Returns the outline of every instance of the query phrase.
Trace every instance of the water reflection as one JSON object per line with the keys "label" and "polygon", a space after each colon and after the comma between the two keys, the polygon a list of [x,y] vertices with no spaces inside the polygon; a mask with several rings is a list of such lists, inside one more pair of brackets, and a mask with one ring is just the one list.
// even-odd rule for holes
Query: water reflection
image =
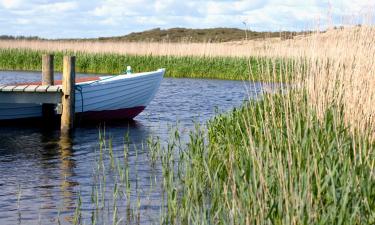
{"label": "water reflection", "polygon": [[[60,152],[59,150],[60,156],[60,163],[61,181],[60,188],[63,200],[63,205],[61,211],[69,211],[74,208],[75,202],[75,194],[73,188],[80,184],[71,179],[77,174],[74,174],[75,162],[73,152],[73,142],[71,136],[68,134],[61,134],[59,142]],[[71,221],[70,217],[63,218],[67,221]]]}

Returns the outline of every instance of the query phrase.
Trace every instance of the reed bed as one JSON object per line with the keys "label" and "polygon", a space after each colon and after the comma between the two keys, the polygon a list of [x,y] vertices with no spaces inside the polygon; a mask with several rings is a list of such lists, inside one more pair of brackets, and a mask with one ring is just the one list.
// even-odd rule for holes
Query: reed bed
{"label": "reed bed", "polygon": [[[372,29],[362,28],[345,36],[346,42],[342,42],[342,37],[330,41],[338,49],[328,48],[318,57],[306,56],[292,62],[286,60],[280,62],[278,58],[274,58],[259,71],[275,78],[284,77],[290,84],[287,89],[264,90],[261,100],[251,100],[239,108],[225,114],[218,115],[203,126],[199,125],[191,132],[189,141],[185,144],[177,131],[173,134],[173,138],[165,144],[157,138],[150,140],[148,144],[150,162],[161,166],[163,199],[161,206],[160,224],[371,224],[375,223],[375,151],[372,117],[364,107],[367,102],[362,99],[373,94],[373,89],[367,83],[372,82],[374,70],[368,56],[372,56],[374,50],[369,43],[373,41]],[[311,42],[306,47],[306,51],[323,51]],[[361,114],[352,111],[354,106],[361,107]],[[278,71],[269,69],[281,63],[282,66]],[[333,52],[343,52],[332,59]],[[292,73],[296,76],[281,75]],[[363,118],[358,123],[358,116]],[[351,46],[353,50],[346,47]]]}
{"label": "reed bed", "polygon": [[327,109],[333,105],[339,108],[343,111],[343,119],[345,124],[349,126],[353,133],[358,132],[368,135],[372,134],[374,130],[375,120],[374,116],[375,110],[372,103],[374,101],[375,93],[374,85],[375,83],[375,64],[373,60],[375,53],[375,29],[371,26],[363,26],[363,27],[347,31],[344,33],[339,33],[329,38],[330,45],[321,45],[319,39],[313,40],[306,47],[309,57],[307,62],[307,74],[303,72],[296,72],[301,74],[294,76],[300,76],[301,85],[307,90],[309,98],[309,103],[317,112],[321,117]]}
{"label": "reed bed", "polygon": [[[164,186],[168,197],[167,210],[163,216],[164,222],[172,224],[371,224],[375,222],[374,201],[375,188],[373,143],[365,137],[353,137],[343,121],[341,112],[334,108],[327,109],[322,119],[307,105],[307,97],[298,99],[291,93],[269,97],[259,102],[251,102],[242,108],[227,115],[218,116],[209,123],[207,132],[198,128],[191,136],[187,147],[170,144],[175,148],[161,150],[161,159],[165,171]],[[293,99],[286,104],[285,98]],[[170,152],[178,152],[177,157]]]}
{"label": "reed bed", "polygon": [[287,41],[281,41],[280,38],[268,38],[263,40],[220,43],[176,43],[162,42],[158,43],[154,42],[122,42],[100,41],[54,41],[32,40],[0,40],[0,48],[5,49],[24,49],[50,51],[67,51],[93,53],[110,53],[136,55],[171,56],[206,56],[213,57],[217,56],[226,57],[230,56],[232,57],[267,56],[269,55],[270,45],[276,46],[282,44],[288,45],[295,42]]}
{"label": "reed bed", "polygon": [[[22,49],[11,49],[0,49],[0,70],[20,70],[37,71],[41,69],[41,59],[43,54],[47,53],[51,53],[55,55],[55,71],[61,71],[63,54],[71,54],[77,56],[76,65],[76,70],[83,73],[106,74],[119,74],[124,73],[127,65],[131,65],[135,73],[136,72],[152,71],[161,68],[167,68],[166,76],[180,78],[199,78],[216,79],[239,80],[249,80],[249,73],[256,74],[260,74],[260,64],[269,64],[267,58],[245,57],[219,57],[197,56],[173,56],[131,55],[124,55],[113,53],[93,53],[64,51],[50,52],[38,50]],[[251,78],[258,81],[266,81],[271,79],[271,77],[259,76],[256,75]],[[280,69],[280,64],[274,68],[268,69]]]}
{"label": "reed bed", "polygon": [[[374,64],[371,60],[375,52],[374,45],[374,30],[370,27],[363,27],[347,33],[343,36],[331,37],[329,46],[324,50],[313,40],[305,45],[305,51],[312,53],[291,64],[287,61],[279,72],[296,74],[288,89],[281,89],[273,94],[264,93],[262,100],[247,102],[244,106],[229,113],[215,117],[204,127],[198,128],[190,134],[190,139],[186,146],[177,144],[179,138],[169,143],[167,147],[152,151],[161,152],[159,157],[164,168],[164,183],[167,199],[167,210],[163,216],[165,223],[177,224],[375,224],[375,151],[373,117],[373,109],[370,102],[374,93],[373,84]],[[266,68],[263,73],[271,73]]]}

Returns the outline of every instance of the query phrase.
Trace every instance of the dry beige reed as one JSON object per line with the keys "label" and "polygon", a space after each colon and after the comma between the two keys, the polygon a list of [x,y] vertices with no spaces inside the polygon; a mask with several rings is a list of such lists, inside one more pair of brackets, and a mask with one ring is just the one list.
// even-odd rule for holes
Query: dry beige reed
{"label": "dry beige reed", "polygon": [[231,56],[235,57],[252,56],[268,56],[272,55],[276,56],[287,55],[291,53],[290,48],[295,52],[298,50],[303,50],[305,40],[305,36],[300,36],[292,40],[280,40],[280,38],[271,38],[247,41],[230,42],[222,43],[175,43],[163,42],[159,43],[153,42],[121,42],[99,41],[58,41],[36,40],[0,40],[0,48],[10,48],[55,51],[64,51],[64,50],[85,52],[90,53],[113,53],[139,55],[162,55],[185,56]]}
{"label": "dry beige reed", "polygon": [[363,26],[359,28],[351,29],[338,32],[333,32],[329,35],[319,35],[310,39],[305,48],[305,56],[308,57],[308,68],[306,76],[304,80],[310,96],[310,102],[317,110],[322,115],[329,105],[335,104],[343,108],[345,123],[350,124],[353,129],[362,132],[371,132],[374,130],[375,120],[374,116],[375,110],[374,104],[375,96],[375,65],[374,61],[375,53],[375,27]]}

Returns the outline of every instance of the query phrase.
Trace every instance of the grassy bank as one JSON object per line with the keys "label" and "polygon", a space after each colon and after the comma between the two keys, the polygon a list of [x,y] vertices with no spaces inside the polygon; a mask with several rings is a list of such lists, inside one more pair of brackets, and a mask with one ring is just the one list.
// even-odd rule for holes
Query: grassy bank
{"label": "grassy bank", "polygon": [[[151,71],[160,68],[167,68],[167,77],[190,78],[225,79],[230,80],[245,80],[268,81],[271,77],[264,76],[260,76],[260,69],[265,67],[270,61],[265,58],[256,58],[252,57],[248,58],[240,57],[209,57],[187,56],[154,56],[150,55],[146,56],[124,55],[109,53],[86,53],[78,52],[73,55],[77,55],[76,68],[77,72],[85,73],[106,74],[119,74],[123,72],[127,65],[132,65],[134,72]],[[0,70],[18,70],[37,71],[41,69],[41,55],[46,52],[41,51],[22,49],[0,49]],[[55,56],[55,71],[61,71],[62,67],[62,59],[64,54],[73,54],[68,52],[52,52]],[[279,70],[279,65],[275,68],[270,66],[269,70]]]}
{"label": "grassy bank", "polygon": [[[164,178],[164,188],[167,198],[167,209],[164,215],[164,222],[175,224],[373,224],[375,220],[375,209],[374,144],[364,135],[353,135],[345,124],[341,110],[334,106],[328,108],[321,119],[309,105],[307,95],[300,93],[290,93],[285,95],[266,96],[262,101],[249,103],[239,109],[225,115],[218,116],[208,123],[206,133],[200,129],[192,133],[187,147],[178,146],[178,139],[169,143],[168,148],[161,150],[154,147],[150,152],[160,152]],[[172,152],[178,152],[177,156]]]}

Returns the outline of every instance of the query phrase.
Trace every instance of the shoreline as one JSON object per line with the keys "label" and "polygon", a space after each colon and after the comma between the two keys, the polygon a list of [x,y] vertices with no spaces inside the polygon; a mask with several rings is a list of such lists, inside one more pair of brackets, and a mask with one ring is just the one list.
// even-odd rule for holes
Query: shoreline
{"label": "shoreline", "polygon": [[262,75],[261,72],[266,68],[273,70],[279,70],[282,63],[281,61],[275,68],[270,66],[271,58],[250,57],[246,58],[229,56],[225,57],[217,56],[213,57],[205,56],[159,56],[147,55],[143,56],[139,55],[123,55],[115,53],[93,53],[75,52],[59,51],[49,52],[40,50],[20,49],[0,49],[0,70],[15,71],[41,71],[41,58],[43,53],[55,54],[55,61],[54,70],[61,73],[63,54],[73,54],[77,57],[76,68],[77,73],[116,75],[123,73],[127,65],[132,66],[134,72],[152,71],[161,68],[166,68],[167,70],[165,77],[184,78],[218,79],[223,80],[257,81],[262,82],[278,82],[286,79]]}

